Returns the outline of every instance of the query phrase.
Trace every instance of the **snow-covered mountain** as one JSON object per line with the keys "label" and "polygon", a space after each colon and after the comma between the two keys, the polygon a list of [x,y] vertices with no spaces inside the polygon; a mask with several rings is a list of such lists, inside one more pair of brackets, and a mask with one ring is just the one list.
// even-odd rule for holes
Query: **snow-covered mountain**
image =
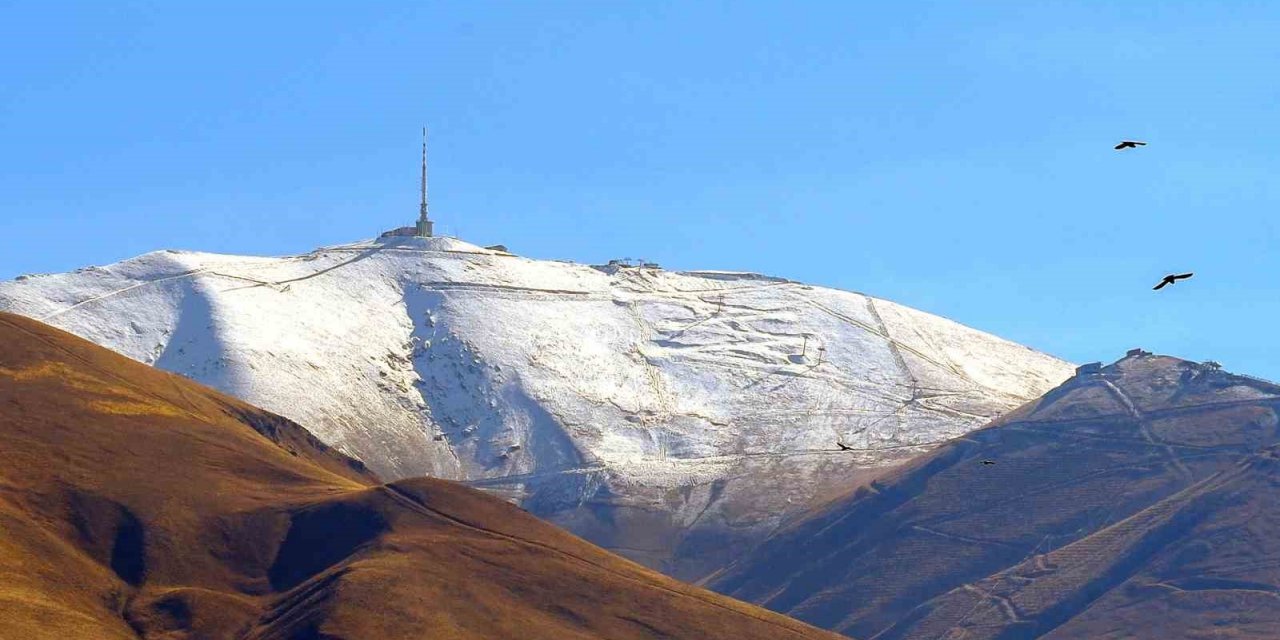
{"label": "snow-covered mountain", "polygon": [[[272,259],[162,250],[112,265],[0,282],[0,309],[40,319],[146,363],[183,374],[293,419],[388,479],[426,474],[470,482],[518,500],[528,509],[604,546],[682,577],[697,577],[778,526],[788,514],[813,506],[861,471],[922,452],[1056,386],[1073,373],[1069,364],[1039,352],[885,300],[760,275],[728,272],[671,272],[652,267],[600,266],[532,260],[450,239],[393,237],[321,249],[299,256]],[[837,451],[838,440],[855,450]]]}

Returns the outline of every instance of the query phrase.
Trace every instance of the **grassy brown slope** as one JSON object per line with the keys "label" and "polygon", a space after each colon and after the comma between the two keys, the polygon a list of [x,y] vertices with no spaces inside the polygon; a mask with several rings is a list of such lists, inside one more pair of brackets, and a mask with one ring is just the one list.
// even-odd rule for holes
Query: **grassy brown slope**
{"label": "grassy brown slope", "polygon": [[609,554],[493,498],[450,483],[420,479],[383,487],[357,464],[324,446],[296,425],[176,376],[155,370],[28,319],[0,313],[0,638],[654,638],[820,638],[829,634],[765,610],[674,581]]}
{"label": "grassy brown slope", "polygon": [[716,589],[825,627],[880,640],[899,638],[1055,638],[1280,637],[1280,543],[1270,532],[1280,523],[1280,464],[1276,460],[1280,387],[1169,358],[1143,356],[1127,358],[1097,374],[1078,377],[982,431],[972,433],[832,504],[770,540],[710,582]]}

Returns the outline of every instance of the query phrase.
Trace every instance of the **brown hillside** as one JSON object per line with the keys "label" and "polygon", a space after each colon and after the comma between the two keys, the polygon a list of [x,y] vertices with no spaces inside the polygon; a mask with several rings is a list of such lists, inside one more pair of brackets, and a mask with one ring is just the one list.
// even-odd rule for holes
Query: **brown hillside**
{"label": "brown hillside", "polygon": [[832,636],[793,620],[669,579],[589,545],[500,501],[451,483],[420,479],[385,486],[347,457],[328,449],[296,425],[174,375],[155,370],[28,319],[0,313],[0,638],[238,638],[253,639],[384,638],[828,638]]}
{"label": "brown hillside", "polygon": [[776,536],[709,582],[718,590],[831,629],[878,640],[913,639],[1279,638],[1280,632],[1280,435],[1277,431],[1280,387],[1177,359],[1142,354],[1075,378],[985,430],[972,433],[828,506]]}

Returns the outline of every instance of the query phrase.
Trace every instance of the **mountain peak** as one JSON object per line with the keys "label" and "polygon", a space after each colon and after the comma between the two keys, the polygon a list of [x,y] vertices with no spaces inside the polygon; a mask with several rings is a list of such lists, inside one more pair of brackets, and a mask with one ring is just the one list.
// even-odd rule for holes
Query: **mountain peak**
{"label": "mountain peak", "polygon": [[42,320],[144,362],[191,378],[290,418],[387,479],[426,475],[466,481],[503,496],[604,546],[683,577],[693,577],[749,546],[788,517],[868,469],[897,463],[974,429],[1060,383],[1072,372],[1070,364],[954,322],[874,297],[767,276],[719,271],[675,272],[625,258],[605,267],[527,258],[451,238],[390,236],[282,257],[255,257],[194,253],[155,253],[94,269],[0,284],[0,308]]}

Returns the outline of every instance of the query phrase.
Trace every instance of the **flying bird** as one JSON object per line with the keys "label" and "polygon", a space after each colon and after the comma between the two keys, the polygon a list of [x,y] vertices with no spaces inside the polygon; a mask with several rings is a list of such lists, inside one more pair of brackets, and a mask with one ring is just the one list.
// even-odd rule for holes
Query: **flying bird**
{"label": "flying bird", "polygon": [[992,465],[996,464],[994,460],[987,459],[980,461],[980,464],[985,465]]}
{"label": "flying bird", "polygon": [[1125,140],[1120,143],[1113,148],[1116,150],[1122,150],[1130,148],[1135,148],[1138,146],[1146,146],[1147,143],[1138,141],[1131,141]]}
{"label": "flying bird", "polygon": [[1153,290],[1158,290],[1168,285],[1173,284],[1178,280],[1186,279],[1192,277],[1194,273],[1186,273],[1184,274],[1170,274],[1165,276],[1160,283],[1153,287]]}
{"label": "flying bird", "polygon": [[838,441],[837,444],[841,451],[850,451],[854,450],[853,448],[843,443]]}

